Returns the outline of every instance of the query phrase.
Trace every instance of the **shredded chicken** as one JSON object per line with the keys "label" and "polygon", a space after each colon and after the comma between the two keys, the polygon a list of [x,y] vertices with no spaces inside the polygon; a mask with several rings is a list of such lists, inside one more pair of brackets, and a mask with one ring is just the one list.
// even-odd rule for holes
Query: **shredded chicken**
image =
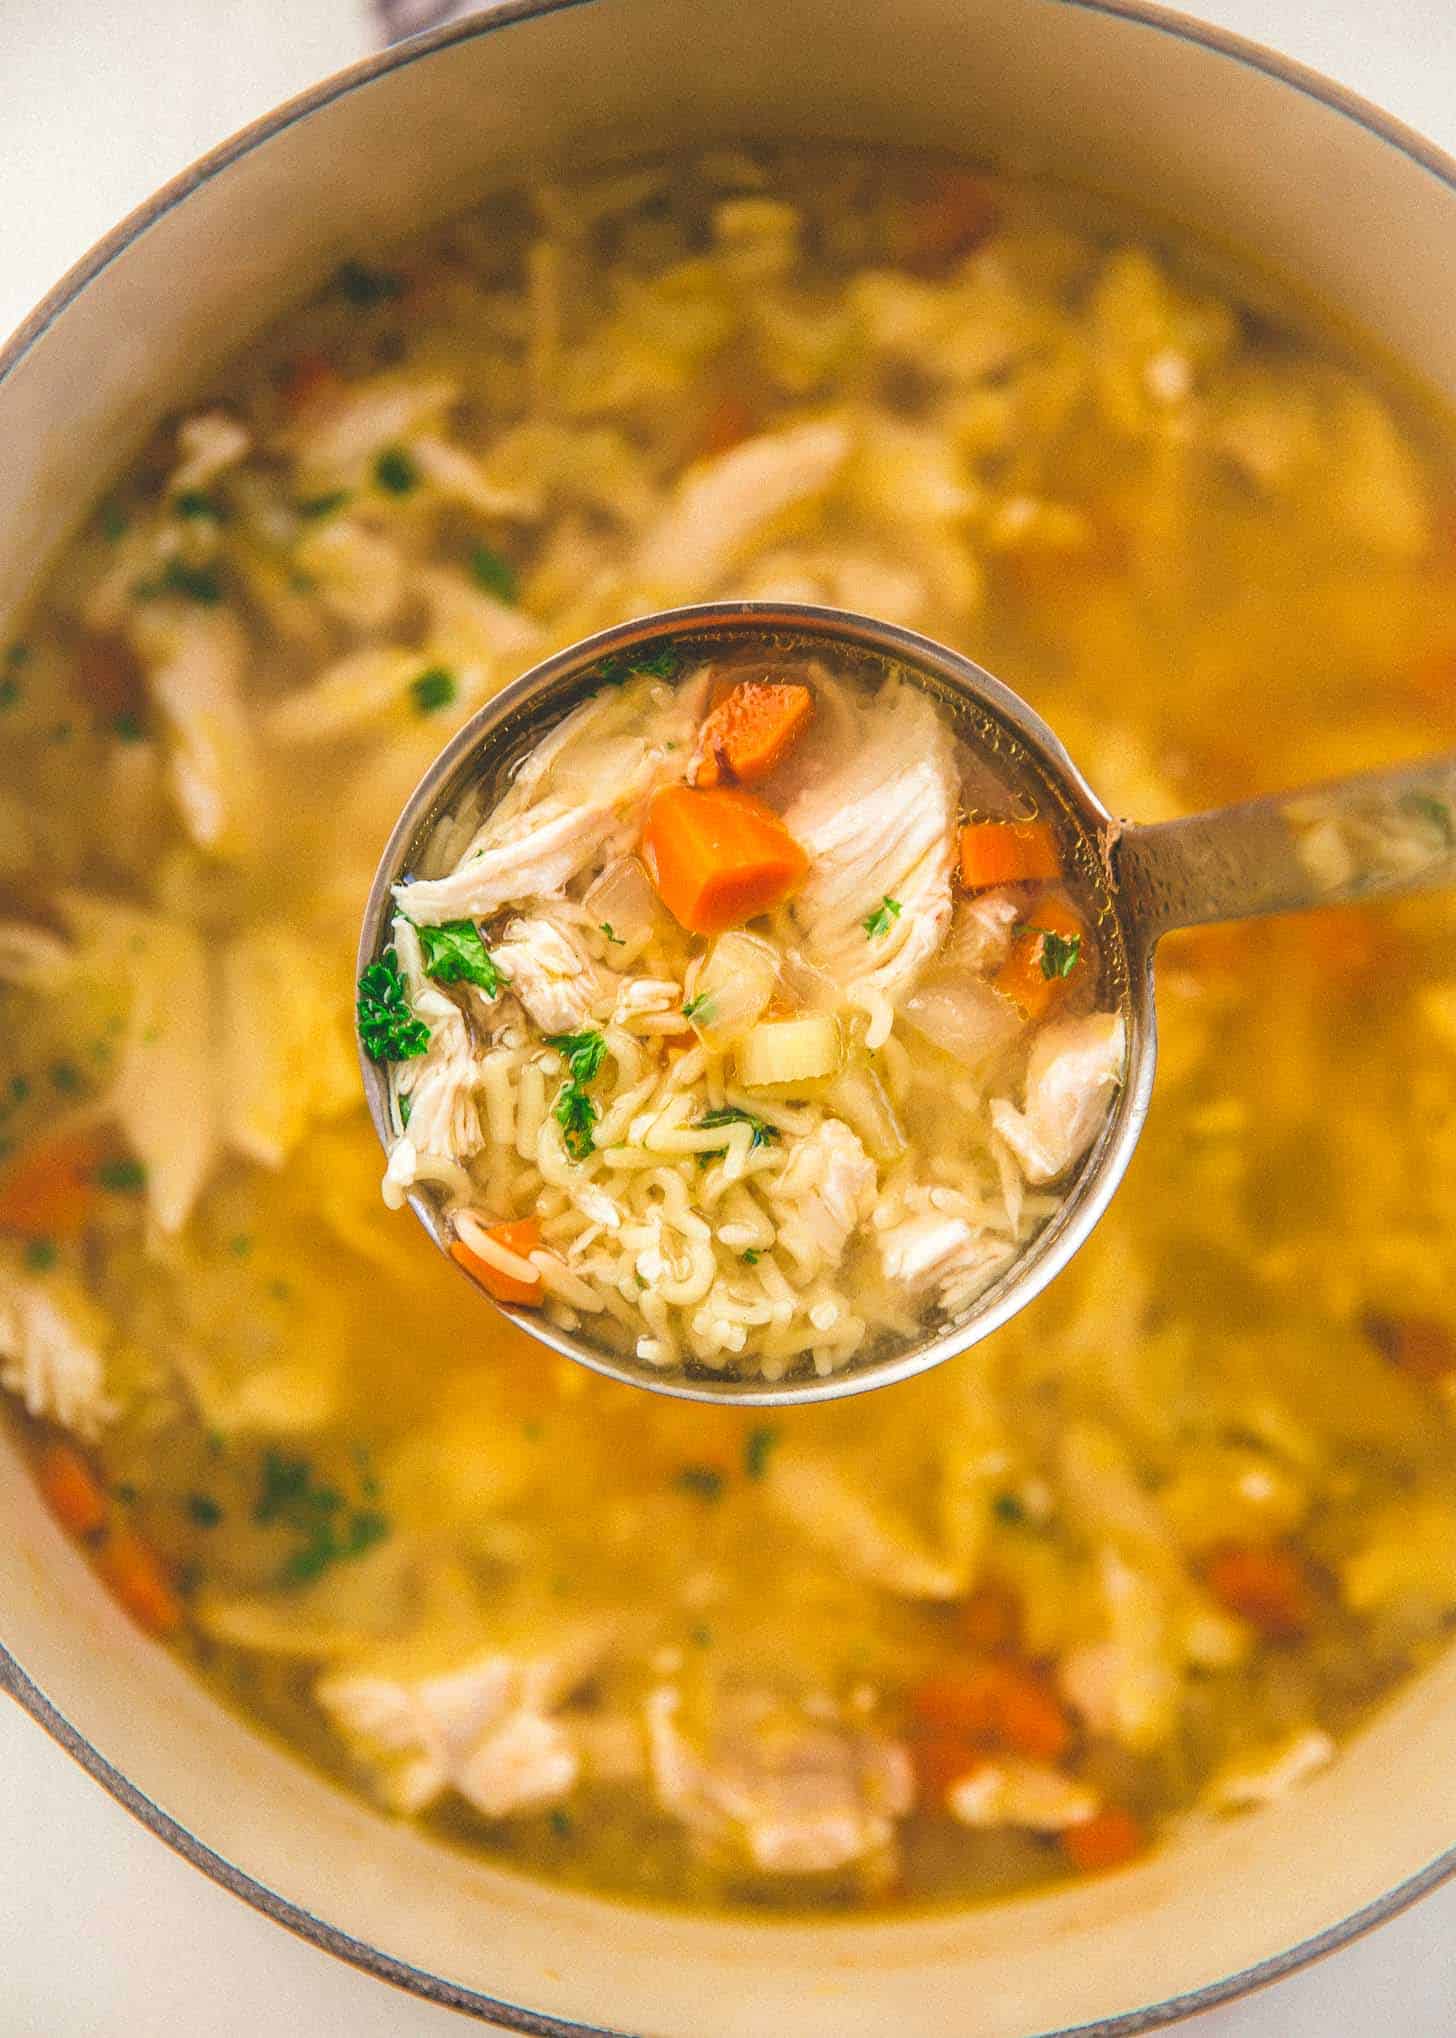
{"label": "shredded chicken", "polygon": [[787,1165],[773,1180],[768,1191],[780,1243],[799,1264],[813,1268],[838,1265],[850,1235],[870,1213],[876,1185],[876,1170],[855,1133],[838,1119],[826,1118],[808,1135],[796,1142]]}
{"label": "shredded chicken", "polygon": [[910,1810],[913,1792],[909,1760],[903,1748],[870,1730],[811,1720],[801,1710],[765,1693],[732,1693],[719,1699],[705,1732],[693,1733],[685,1723],[681,1694],[661,1687],[647,1699],[647,1728],[652,1777],[660,1806],[688,1827],[698,1848],[710,1858],[776,1874],[820,1874],[862,1864],[870,1872],[886,1873],[893,1863],[894,1821]]}
{"label": "shredded chicken", "polygon": [[1012,1259],[1014,1250],[1006,1240],[956,1214],[929,1208],[905,1217],[878,1233],[881,1262],[886,1279],[917,1297],[934,1290],[943,1309],[952,1312],[963,1307]]}
{"label": "shredded chicken", "polygon": [[949,1810],[963,1824],[976,1828],[1013,1827],[1040,1833],[1056,1833],[1087,1822],[1098,1811],[1098,1794],[1053,1767],[1009,1756],[980,1764],[951,1786],[945,1799]]}
{"label": "shredded chicken", "polygon": [[827,1452],[798,1446],[781,1450],[771,1462],[764,1489],[772,1505],[820,1549],[827,1551],[844,1570],[910,1599],[950,1600],[966,1591],[967,1568],[933,1551],[898,1512],[875,1497],[851,1471]]}
{"label": "shredded chicken", "polygon": [[131,618],[132,641],[146,671],[148,689],[167,733],[170,790],[184,825],[197,847],[223,858],[243,855],[255,844],[260,822],[262,783],[252,727],[243,702],[249,655],[246,636],[236,617],[222,609],[207,610],[166,600],[138,605]]}
{"label": "shredded chicken", "polygon": [[105,1389],[105,1366],[96,1342],[99,1329],[81,1298],[67,1294],[54,1283],[27,1280],[13,1274],[0,1274],[0,1385],[21,1397],[30,1416],[50,1419],[84,1437],[92,1437],[117,1412]]}
{"label": "shredded chicken", "polygon": [[1272,1803],[1290,1792],[1332,1761],[1336,1750],[1332,1738],[1321,1729],[1308,1726],[1231,1759],[1217,1770],[1200,1797],[1202,1808],[1220,1813],[1248,1809]]}
{"label": "shredded chicken", "polygon": [[1018,1111],[1005,1099],[993,1099],[990,1109],[994,1129],[1015,1155],[1030,1182],[1045,1183],[1058,1179],[1086,1153],[1102,1123],[1109,1095],[1121,1077],[1126,1029],[1119,1013],[1096,1013],[1048,1025],[1034,1043],[1027,1069],[1024,1110]]}
{"label": "shredded chicken", "polygon": [[492,945],[492,957],[538,1029],[547,1036],[572,1032],[584,1026],[600,988],[596,968],[564,926],[541,915],[510,920],[501,940]]}
{"label": "shredded chicken", "polygon": [[861,709],[861,730],[838,767],[800,793],[787,809],[785,825],[810,856],[810,873],[793,902],[792,913],[805,956],[863,1002],[896,998],[910,988],[945,938],[951,920],[954,825],[958,796],[950,733],[942,716],[923,693],[891,685]]}

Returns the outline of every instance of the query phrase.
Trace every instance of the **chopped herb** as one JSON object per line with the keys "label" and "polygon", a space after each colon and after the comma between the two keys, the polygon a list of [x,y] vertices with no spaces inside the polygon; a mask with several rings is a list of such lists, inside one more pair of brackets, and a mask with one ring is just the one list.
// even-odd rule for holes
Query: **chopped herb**
{"label": "chopped herb", "polygon": [[569,1813],[561,1807],[554,1807],[549,1814],[549,1823],[554,1834],[563,1839],[571,1837],[576,1829]]}
{"label": "chopped herb", "polygon": [[223,598],[222,584],[216,569],[210,566],[193,566],[175,557],[168,560],[157,579],[136,584],[133,591],[139,599],[152,599],[171,592],[209,607],[218,604]]}
{"label": "chopped herb", "polygon": [[676,673],[681,659],[677,650],[672,644],[663,644],[656,647],[615,654],[603,661],[599,669],[600,678],[604,684],[620,686],[633,676],[648,676],[658,678],[670,678]]}
{"label": "chopped herb", "polygon": [[395,950],[391,947],[359,977],[356,1011],[359,1036],[367,1054],[375,1061],[399,1061],[425,1054],[430,1043],[430,1029],[412,1012]]}
{"label": "chopped herb", "polygon": [[880,905],[861,922],[867,937],[873,939],[885,936],[894,922],[899,918],[903,910],[901,902],[885,894]]}
{"label": "chopped herb", "polygon": [[112,732],[118,740],[129,744],[145,740],[146,732],[140,717],[133,711],[125,710],[114,716],[111,724]]}
{"label": "chopped herb", "polygon": [[699,993],[682,1007],[682,1016],[692,1021],[701,1020],[705,1025],[712,1022],[713,1010],[711,993]]}
{"label": "chopped herb", "polygon": [[540,1442],[545,1432],[544,1422],[533,1418],[522,1423],[522,1432],[527,1441],[534,1442]]}
{"label": "chopped herb", "polygon": [[[699,1129],[718,1129],[741,1124],[748,1125],[752,1130],[750,1150],[778,1142],[781,1137],[779,1129],[741,1107],[729,1106],[709,1111],[696,1122]],[[704,1158],[713,1158],[727,1150],[721,1147]]]}
{"label": "chopped herb", "polygon": [[1043,931],[1040,955],[1040,966],[1044,980],[1066,979],[1078,962],[1081,948],[1081,935],[1065,936],[1053,931]]}
{"label": "chopped herb", "polygon": [[5,653],[3,663],[7,671],[16,671],[28,663],[32,655],[32,647],[22,639],[11,642]]}
{"label": "chopped herb", "polygon": [[81,1089],[83,1080],[79,1071],[72,1062],[65,1061],[53,1063],[49,1071],[50,1080],[56,1091],[62,1094],[74,1094]]}
{"label": "chopped herb", "polygon": [[252,1253],[254,1241],[251,1236],[244,1234],[237,1234],[229,1242],[229,1249],[234,1256],[240,1259],[246,1258]]}
{"label": "chopped herb", "polygon": [[335,286],[348,302],[358,308],[372,308],[382,303],[396,300],[403,294],[404,284],[402,277],[389,271],[371,268],[353,259],[345,262],[336,273]]}
{"label": "chopped herb", "polygon": [[573,1082],[584,1084],[593,1080],[599,1071],[606,1052],[606,1040],[599,1031],[587,1030],[582,1032],[546,1036],[546,1044],[559,1053],[566,1062]]}
{"label": "chopped herb", "polygon": [[421,926],[418,930],[426,974],[443,984],[467,981],[479,987],[492,999],[497,996],[503,983],[509,981],[490,958],[476,922],[467,919],[436,926]]}
{"label": "chopped herb", "polygon": [[386,492],[398,496],[403,496],[413,491],[420,479],[419,467],[409,453],[402,447],[390,447],[382,451],[376,458],[373,471],[376,485]]}
{"label": "chopped herb", "polygon": [[1433,794],[1417,790],[1404,796],[1400,804],[1407,812],[1432,824],[1438,832],[1444,845],[1449,848],[1456,845],[1456,828],[1449,803]]}
{"label": "chopped herb", "polygon": [[416,711],[422,715],[435,712],[449,705],[456,697],[457,685],[454,677],[445,667],[430,667],[409,682],[409,692]]}
{"label": "chopped herb", "polygon": [[503,602],[513,604],[517,601],[519,590],[517,574],[511,562],[482,542],[474,547],[470,561],[472,575],[480,587]]}
{"label": "chopped herb", "polygon": [[402,1128],[407,1130],[413,1110],[413,1098],[407,1094],[401,1094],[398,1098],[398,1108]]}
{"label": "chopped herb", "polygon": [[20,699],[22,689],[19,682],[11,675],[0,677],[0,711],[10,708]]}
{"label": "chopped herb", "polygon": [[186,1497],[186,1510],[191,1520],[200,1527],[209,1528],[217,1526],[223,1519],[223,1510],[216,1500],[204,1493],[195,1492]]}
{"label": "chopped herb", "polygon": [[725,1482],[723,1473],[712,1466],[702,1465],[689,1465],[680,1469],[674,1482],[681,1491],[708,1502],[714,1502],[722,1497]]}
{"label": "chopped herb", "polygon": [[599,930],[610,944],[617,945],[626,945],[624,938],[616,934],[611,923],[601,923]]}
{"label": "chopped herb", "polygon": [[226,1441],[221,1432],[215,1429],[210,1429],[206,1432],[205,1439],[210,1454],[215,1457],[219,1457],[223,1455],[226,1449]]}
{"label": "chopped herb", "polygon": [[267,1291],[271,1299],[281,1302],[285,1302],[291,1299],[292,1290],[288,1283],[281,1279],[274,1279],[269,1284]]}
{"label": "chopped herb", "polygon": [[751,1266],[755,1265],[760,1261],[762,1254],[760,1250],[751,1248],[744,1251],[740,1256],[743,1262]]}
{"label": "chopped herb", "polygon": [[546,1037],[547,1043],[561,1055],[567,1064],[569,1078],[560,1091],[553,1107],[553,1117],[561,1128],[568,1153],[577,1161],[583,1161],[594,1149],[594,1128],[600,1117],[598,1106],[586,1093],[586,1086],[598,1075],[606,1050],[605,1038],[598,1032],[588,1031]]}
{"label": "chopped herb", "polygon": [[31,1087],[29,1079],[22,1074],[17,1074],[10,1079],[8,1093],[11,1103],[22,1103],[30,1096]]}
{"label": "chopped herb", "polygon": [[112,497],[102,504],[99,514],[99,524],[102,535],[110,542],[118,541],[129,527],[129,519],[118,501]]}
{"label": "chopped herb", "polygon": [[327,518],[346,506],[351,499],[351,491],[339,489],[298,501],[294,506],[300,518],[312,521]]}
{"label": "chopped herb", "polygon": [[303,571],[295,570],[288,575],[288,586],[292,592],[302,595],[307,595],[316,591],[318,583],[315,576]]}
{"label": "chopped herb", "polygon": [[1025,1505],[1015,1493],[1004,1491],[996,1495],[993,1505],[993,1510],[998,1520],[1007,1525],[1020,1525],[1026,1523],[1027,1515]]}
{"label": "chopped herb", "polygon": [[121,1482],[112,1487],[112,1496],[120,1503],[127,1506],[134,1506],[139,1498],[139,1492],[135,1485],[128,1482]]}
{"label": "chopped herb", "polygon": [[64,743],[69,741],[74,732],[73,725],[68,721],[62,721],[54,724],[50,732],[50,741],[58,743]]}
{"label": "chopped herb", "polygon": [[770,1456],[780,1441],[780,1431],[775,1427],[761,1424],[750,1431],[745,1442],[744,1453],[744,1467],[747,1477],[756,1480],[762,1479],[765,1474]]}
{"label": "chopped herb", "polygon": [[712,1629],[705,1623],[697,1623],[689,1632],[689,1640],[693,1646],[706,1649],[712,1645],[713,1637]]}
{"label": "chopped herb", "polygon": [[39,1272],[48,1271],[56,1265],[59,1250],[50,1238],[36,1238],[29,1241],[26,1247],[24,1257],[26,1266],[29,1270]]}
{"label": "chopped herb", "polygon": [[135,1194],[145,1190],[147,1178],[145,1166],[133,1157],[118,1157],[101,1163],[97,1168],[95,1179],[101,1187],[109,1192]]}
{"label": "chopped herb", "polygon": [[226,507],[219,499],[201,490],[191,489],[180,492],[174,499],[173,507],[177,515],[186,519],[209,519],[220,522],[226,518]]}
{"label": "chopped herb", "polygon": [[360,1556],[389,1533],[390,1525],[384,1514],[370,1508],[354,1509],[338,1489],[317,1483],[308,1460],[289,1458],[270,1448],[263,1456],[260,1493],[252,1514],[258,1525],[283,1527],[299,1538],[299,1545],[286,1557],[279,1574],[281,1583],[302,1584],[318,1578],[332,1563]]}

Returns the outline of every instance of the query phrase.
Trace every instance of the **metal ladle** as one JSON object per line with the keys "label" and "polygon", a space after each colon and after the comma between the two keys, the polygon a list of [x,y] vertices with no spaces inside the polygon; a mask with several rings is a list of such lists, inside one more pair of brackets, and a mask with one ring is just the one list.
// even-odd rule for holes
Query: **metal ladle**
{"label": "metal ladle", "polygon": [[[1446,756],[1148,826],[1113,818],[1050,729],[1013,691],[962,655],[904,629],[853,614],[805,605],[740,601],[668,611],[608,630],[546,660],[502,690],[461,728],[416,787],[385,847],[364,912],[359,954],[360,971],[388,948],[394,884],[418,868],[439,822],[470,798],[482,816],[499,796],[513,768],[560,719],[615,674],[670,642],[684,666],[757,648],[771,656],[824,653],[875,681],[895,673],[921,687],[946,710],[974,749],[991,749],[1057,822],[1081,883],[1096,898],[1104,993],[1119,1000],[1127,1023],[1127,1058],[1123,1080],[1097,1139],[1071,1181],[1053,1218],[959,1321],[935,1324],[914,1340],[870,1348],[863,1359],[829,1375],[796,1374],[774,1381],[689,1366],[668,1371],[558,1327],[536,1310],[497,1304],[517,1325],[558,1352],[614,1379],[687,1399],[777,1405],[831,1399],[904,1379],[964,1350],[1002,1325],[1050,1282],[1089,1236],[1126,1170],[1149,1107],[1157,1051],[1152,966],[1157,943],[1170,929],[1322,907],[1422,889],[1456,880],[1456,756]],[[397,1136],[386,1069],[361,1056],[370,1113],[386,1146]],[[450,1249],[441,1209],[425,1189],[408,1199],[437,1247]]]}

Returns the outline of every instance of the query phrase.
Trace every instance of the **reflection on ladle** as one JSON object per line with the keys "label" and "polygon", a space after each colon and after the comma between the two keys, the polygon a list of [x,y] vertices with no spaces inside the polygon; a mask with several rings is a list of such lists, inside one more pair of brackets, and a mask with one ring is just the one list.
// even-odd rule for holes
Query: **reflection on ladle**
{"label": "reflection on ladle", "polygon": [[[1158,940],[1174,927],[1337,905],[1456,880],[1456,759],[1449,756],[1157,825],[1143,827],[1110,816],[1048,727],[1010,690],[961,655],[897,627],[830,609],[736,602],[665,612],[601,634],[544,662],[500,693],[460,730],[415,790],[385,848],[364,913],[359,970],[377,972],[390,948],[398,890],[445,837],[458,851],[564,717],[629,671],[655,671],[664,682],[711,667],[821,658],[832,667],[922,690],[972,747],[994,758],[1054,823],[1070,882],[1080,887],[1103,1000],[1120,1011],[1115,1081],[1089,1149],[1064,1179],[1054,1212],[999,1263],[966,1303],[869,1342],[841,1367],[753,1370],[751,1342],[735,1369],[667,1356],[625,1295],[607,1316],[569,1307],[573,1275],[561,1273],[554,1312],[531,1307],[532,1237],[504,1226],[505,1246],[481,1238],[481,1219],[438,1188],[463,1172],[451,1159],[409,1172],[400,1188],[438,1247],[471,1264],[475,1245],[496,1253],[495,1299],[519,1325],[557,1351],[611,1377],[686,1398],[779,1404],[832,1398],[908,1377],[968,1347],[1005,1322],[1055,1277],[1091,1232],[1126,1170],[1148,1108],[1156,1056],[1152,960]],[[566,1025],[540,1027],[562,1058],[557,1114],[570,1160],[573,1108],[587,1127],[596,1111],[587,1094],[602,1051]],[[406,1129],[388,1059],[361,1056],[371,1114],[385,1148],[398,1155]],[[744,1141],[778,1138],[774,1126],[754,1117],[751,1096],[696,1121]],[[1058,935],[1049,923],[1029,930],[1047,982],[1077,957],[1078,935]],[[867,943],[898,917],[902,902],[886,895],[863,919]],[[730,971],[741,982],[754,971],[752,935]],[[893,1016],[886,1007],[878,1037],[871,1003],[867,1039],[878,1050]],[[922,811],[916,798],[905,800],[901,826],[913,830]],[[686,927],[709,928],[679,897],[674,907]],[[770,870],[777,847],[768,818],[761,850]],[[467,918],[489,897],[465,888]],[[757,803],[729,788],[725,816],[736,800],[757,811]],[[740,917],[777,898],[772,885]],[[772,1069],[757,1072],[775,1096]],[[715,1152],[716,1131],[696,1143]]]}

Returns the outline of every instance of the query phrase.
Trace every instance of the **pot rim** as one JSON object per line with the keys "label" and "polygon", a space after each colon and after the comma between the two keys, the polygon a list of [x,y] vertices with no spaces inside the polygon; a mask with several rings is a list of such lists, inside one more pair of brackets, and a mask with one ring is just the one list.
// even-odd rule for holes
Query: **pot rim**
{"label": "pot rim", "polygon": [[[419,1968],[345,1932],[275,1891],[219,1854],[139,1789],[64,1716],[0,1641],[0,1691],[6,1691],[112,1797],[169,1847],[220,1886],[324,1952],[418,1997],[532,2038],[633,2038],[619,2029],[557,2017],[493,1997]],[[0,389],[88,286],[193,192],[291,126],[375,80],[453,45],[597,0],[484,0],[476,13],[345,66],[235,132],[157,190],[72,265],[0,348]],[[1087,14],[1107,16],[1201,48],[1264,75],[1353,122],[1456,194],[1456,157],[1355,91],[1268,46],[1152,0],[1042,0]],[[1025,2038],[1134,2038],[1263,1988],[1340,1949],[1400,1913],[1456,1873],[1455,1844],[1367,1905],[1281,1953],[1183,1994],[1100,2019]]]}

